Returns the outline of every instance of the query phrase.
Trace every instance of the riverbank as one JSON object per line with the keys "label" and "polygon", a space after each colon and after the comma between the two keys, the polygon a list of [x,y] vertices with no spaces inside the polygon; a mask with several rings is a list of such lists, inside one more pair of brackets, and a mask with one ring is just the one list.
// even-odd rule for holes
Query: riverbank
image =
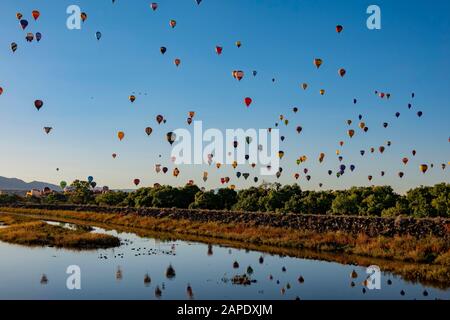
{"label": "riverbank", "polygon": [[[162,232],[178,236],[203,238],[205,242],[209,240],[217,242],[229,241],[251,246],[256,249],[265,248],[277,248],[281,250],[308,250],[312,256],[316,253],[326,253],[349,257],[355,257],[384,260],[390,268],[411,281],[424,281],[438,283],[442,286],[450,286],[450,245],[448,235],[441,237],[430,235],[418,238],[410,235],[396,235],[389,237],[380,235],[371,237],[362,233],[354,235],[339,231],[329,231],[321,233],[307,230],[302,230],[286,227],[279,227],[256,225],[251,222],[234,222],[226,223],[214,221],[194,221],[187,219],[176,219],[164,216],[160,218],[127,214],[87,212],[59,210],[26,209],[21,208],[0,208],[0,212],[28,215],[59,221],[76,220],[91,224],[100,224],[115,227],[131,228],[148,232]],[[347,259],[355,262],[359,259]],[[330,260],[337,260],[330,255]],[[402,263],[408,264],[407,268]]]}
{"label": "riverbank", "polygon": [[0,214],[0,219],[4,227],[0,229],[0,240],[9,243],[28,246],[47,246],[59,248],[63,248],[81,250],[87,250],[105,248],[110,248],[120,246],[120,240],[116,237],[110,235],[91,233],[91,228],[82,227],[73,229],[69,229],[61,226],[48,224],[48,223],[24,216]]}

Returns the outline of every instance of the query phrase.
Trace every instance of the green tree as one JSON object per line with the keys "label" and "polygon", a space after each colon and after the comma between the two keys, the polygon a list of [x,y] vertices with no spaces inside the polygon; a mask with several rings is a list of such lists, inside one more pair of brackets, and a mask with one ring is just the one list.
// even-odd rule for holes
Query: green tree
{"label": "green tree", "polygon": [[223,189],[219,189],[217,193],[219,205],[218,205],[217,209],[223,209],[230,210],[236,204],[237,200],[237,193],[236,191],[229,188],[221,188]]}
{"label": "green tree", "polygon": [[189,208],[194,209],[208,209],[213,210],[220,209],[219,206],[221,205],[220,201],[220,197],[213,192],[215,191],[211,191],[203,192],[199,191],[195,196],[195,200],[194,202],[190,204]]}
{"label": "green tree", "polygon": [[106,206],[117,206],[123,204],[125,199],[128,197],[128,193],[121,191],[111,191],[99,195],[95,198],[95,202],[99,205]]}
{"label": "green tree", "polygon": [[76,180],[70,185],[73,189],[73,190],[70,195],[69,200],[71,203],[78,204],[89,204],[94,203],[95,199],[90,185],[88,181],[84,181]]}

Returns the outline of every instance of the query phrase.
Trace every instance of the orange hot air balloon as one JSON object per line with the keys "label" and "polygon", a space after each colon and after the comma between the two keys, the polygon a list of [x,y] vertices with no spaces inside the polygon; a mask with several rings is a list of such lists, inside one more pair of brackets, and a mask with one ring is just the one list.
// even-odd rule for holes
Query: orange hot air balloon
{"label": "orange hot air balloon", "polygon": [[428,170],[428,165],[424,164],[421,164],[419,167],[421,172],[424,173]]}
{"label": "orange hot air balloon", "polygon": [[33,18],[36,20],[39,18],[40,14],[41,13],[37,10],[33,10],[32,13]]}
{"label": "orange hot air balloon", "polygon": [[324,153],[320,153],[319,158],[319,162],[322,163],[324,159],[325,155]]}
{"label": "orange hot air balloon", "polygon": [[16,18],[19,20],[21,20],[23,16],[21,13],[16,13]]}
{"label": "orange hot air balloon", "polygon": [[251,104],[252,102],[252,99],[249,97],[246,97],[244,100],[245,103],[248,108]]}
{"label": "orange hot air balloon", "polygon": [[314,64],[318,70],[319,67],[320,69],[320,65],[321,66],[323,62],[322,59],[316,58],[314,60]]}
{"label": "orange hot air balloon", "polygon": [[181,61],[178,57],[177,59],[174,60],[174,64],[178,67],[180,65]]}
{"label": "orange hot air balloon", "polygon": [[343,26],[341,25],[337,25],[336,27],[336,31],[337,33],[341,33],[343,29]]}
{"label": "orange hot air balloon", "polygon": [[409,159],[406,157],[405,156],[402,160],[402,162],[406,165],[408,163]]}
{"label": "orange hot air balloon", "polygon": [[176,167],[173,171],[173,175],[174,177],[178,177],[178,176],[180,173],[179,169],[177,168]]}
{"label": "orange hot air balloon", "polygon": [[117,135],[120,141],[122,141],[125,136],[125,133],[123,131],[119,131]]}
{"label": "orange hot air balloon", "polygon": [[321,95],[324,95],[325,94],[325,90],[323,89],[322,89],[319,91]]}
{"label": "orange hot air balloon", "polygon": [[219,169],[220,169],[221,165],[221,163],[216,163],[216,168]]}
{"label": "orange hot air balloon", "polygon": [[338,72],[341,77],[344,77],[345,73],[346,75],[346,70],[342,68],[338,70]]}
{"label": "orange hot air balloon", "polygon": [[194,111],[190,111],[189,113],[188,111],[188,115],[190,118],[194,118],[195,114],[195,112]]}
{"label": "orange hot air balloon", "polygon": [[348,130],[348,136],[351,138],[354,136],[355,132],[353,129],[349,129],[351,130]]}

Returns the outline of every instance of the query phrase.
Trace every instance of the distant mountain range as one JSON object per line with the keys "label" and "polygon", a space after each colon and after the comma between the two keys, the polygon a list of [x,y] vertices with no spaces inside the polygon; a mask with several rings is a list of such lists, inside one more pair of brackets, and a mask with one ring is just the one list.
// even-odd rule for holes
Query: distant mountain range
{"label": "distant mountain range", "polygon": [[58,191],[62,190],[59,186],[49,183],[44,182],[34,181],[28,183],[22,180],[15,178],[11,178],[1,177],[0,175],[0,190],[26,190],[37,189],[41,190],[46,187],[48,187],[53,190]]}

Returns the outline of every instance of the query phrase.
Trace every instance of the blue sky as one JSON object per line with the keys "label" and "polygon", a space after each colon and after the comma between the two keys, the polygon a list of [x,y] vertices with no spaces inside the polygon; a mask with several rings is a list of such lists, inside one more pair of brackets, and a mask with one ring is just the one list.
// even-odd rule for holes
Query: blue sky
{"label": "blue sky", "polygon": [[[205,128],[272,128],[281,113],[291,121],[288,126],[281,125],[281,134],[287,137],[280,147],[286,154],[281,164],[284,170],[279,182],[292,184],[295,171],[302,174],[299,184],[306,189],[317,189],[320,181],[326,189],[344,188],[354,185],[389,184],[401,192],[418,185],[449,181],[448,170],[442,171],[440,164],[449,162],[450,76],[450,23],[447,16],[450,8],[448,1],[381,1],[374,3],[365,1],[233,0],[204,0],[198,7],[194,0],[160,0],[158,11],[150,10],[150,1],[100,0],[93,1],[57,0],[14,1],[5,0],[0,3],[0,85],[5,91],[0,97],[0,175],[28,180],[42,180],[55,183],[93,176],[99,185],[107,185],[113,188],[131,188],[133,179],[140,178],[144,186],[157,182],[180,185],[191,179],[208,188],[219,187],[221,177],[229,176],[238,187],[248,187],[257,171],[248,167],[239,169],[180,166],[181,175],[176,179],[170,175],[155,175],[154,166],[158,162],[170,168],[170,146],[165,140],[166,132],[186,126],[187,112],[193,110]],[[75,3],[89,15],[81,30],[66,29],[66,7]],[[381,7],[382,30],[368,30],[366,9],[372,3]],[[340,164],[334,152],[339,148],[345,165],[355,164],[356,170],[339,178],[327,175],[327,170],[337,171]],[[40,43],[25,41],[26,32],[41,32],[43,37]],[[377,148],[387,140],[393,141],[383,154],[368,152],[369,147]],[[30,23],[25,31],[21,30],[15,15],[20,11]],[[358,114],[362,114],[370,132],[364,134],[357,128]],[[350,142],[347,136],[346,119],[352,119],[356,135]],[[423,176],[418,169],[420,163],[434,163],[435,167]],[[244,70],[247,76],[239,82],[231,77],[232,70]],[[382,100],[374,95],[374,90],[390,92],[392,98]],[[234,177],[237,170],[253,174],[248,181]],[[310,159],[298,168],[294,160],[305,154]],[[159,127],[154,118],[161,113],[169,120]],[[318,56],[325,62],[318,71],[311,62]],[[33,8],[41,11],[41,17],[35,23],[30,15]],[[32,103],[37,99],[44,100],[45,106],[38,112]],[[118,129],[126,132],[126,138],[120,143],[116,137]],[[200,180],[205,169],[211,176],[205,185]],[[48,136],[43,133],[43,126],[52,126],[55,130]],[[248,95],[254,103],[247,109],[242,101]],[[327,153],[324,163],[319,165],[317,158],[320,152]],[[312,179],[307,183],[302,172],[306,166]],[[134,91],[137,97],[135,104],[129,104],[128,97]],[[155,130],[148,138],[144,130],[149,125]],[[181,66],[177,69],[172,62],[176,57],[181,59]],[[338,23],[345,27],[340,35],[334,30]],[[10,49],[11,41],[19,45],[14,55]],[[214,50],[216,45],[224,46],[220,57]],[[337,70],[342,67],[348,72],[340,79]],[[169,19],[178,21],[175,29],[169,27]],[[104,35],[99,42],[94,37],[98,30]],[[297,125],[304,127],[300,136],[294,131]],[[306,81],[310,86],[304,92],[299,86]],[[405,167],[400,160],[405,156],[411,159]],[[164,56],[158,51],[162,45],[168,49]],[[299,107],[297,115],[291,112],[293,105]],[[398,170],[405,173],[403,180],[397,177]],[[359,155],[359,149],[367,150],[364,158]],[[420,109],[425,115],[419,119],[416,114]],[[416,158],[411,156],[411,149],[417,150]],[[341,140],[346,141],[342,149],[337,143]],[[233,43],[243,41],[238,50]],[[258,71],[256,78],[251,75],[252,69]],[[112,160],[111,153],[118,153],[117,159]],[[367,179],[367,175],[375,176],[371,183]],[[324,97],[319,94],[321,88],[326,90]],[[382,127],[384,121],[389,123],[387,130]],[[402,114],[398,119],[393,115],[398,111]],[[385,177],[380,177],[380,170],[386,171]],[[359,100],[355,106],[352,101],[355,96]],[[412,110],[407,109],[408,102],[413,104]],[[275,178],[264,179],[273,182]]]}

